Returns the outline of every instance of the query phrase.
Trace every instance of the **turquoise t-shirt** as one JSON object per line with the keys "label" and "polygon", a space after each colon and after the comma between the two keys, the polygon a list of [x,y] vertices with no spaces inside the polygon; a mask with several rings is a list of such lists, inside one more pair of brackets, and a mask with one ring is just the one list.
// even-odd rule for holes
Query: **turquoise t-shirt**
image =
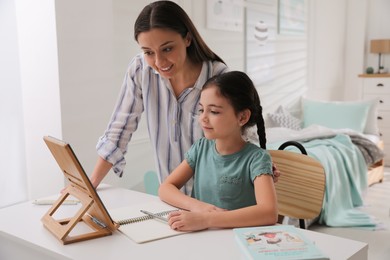
{"label": "turquoise t-shirt", "polygon": [[187,162],[194,171],[194,184],[192,193],[192,197],[225,209],[231,210],[249,206],[256,204],[253,181],[258,176],[262,174],[273,174],[271,157],[267,151],[249,142],[239,152],[228,155],[221,155],[216,151],[215,144],[215,140],[209,140],[205,138],[201,138],[193,144],[189,151],[185,155]]}

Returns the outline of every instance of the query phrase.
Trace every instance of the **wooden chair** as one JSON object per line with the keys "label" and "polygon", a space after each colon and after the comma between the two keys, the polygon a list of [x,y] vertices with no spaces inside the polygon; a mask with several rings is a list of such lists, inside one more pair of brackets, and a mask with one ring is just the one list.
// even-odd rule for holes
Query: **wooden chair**
{"label": "wooden chair", "polygon": [[[322,208],[325,188],[325,174],[324,169],[320,162],[313,158],[308,156],[305,149],[300,143],[294,142],[286,142],[277,150],[269,150],[270,154],[275,165],[282,174],[275,185],[278,203],[278,212],[279,216],[284,216],[299,219],[300,228],[305,228],[305,219],[313,219],[319,216]],[[302,152],[300,153],[284,150],[283,149],[290,145],[294,145]]]}

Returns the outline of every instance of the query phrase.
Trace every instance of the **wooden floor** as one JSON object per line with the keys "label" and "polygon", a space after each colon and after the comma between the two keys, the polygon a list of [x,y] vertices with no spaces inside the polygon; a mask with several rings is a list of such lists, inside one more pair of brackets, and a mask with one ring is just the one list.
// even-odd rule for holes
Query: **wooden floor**
{"label": "wooden floor", "polygon": [[355,228],[334,228],[315,225],[312,225],[309,229],[324,233],[338,236],[360,241],[365,242],[369,244],[368,257],[369,260],[390,260],[390,183],[390,168],[385,168],[385,176],[383,182],[375,184],[369,187],[364,197],[365,204],[363,210],[375,217],[383,224],[381,230],[371,231]]}

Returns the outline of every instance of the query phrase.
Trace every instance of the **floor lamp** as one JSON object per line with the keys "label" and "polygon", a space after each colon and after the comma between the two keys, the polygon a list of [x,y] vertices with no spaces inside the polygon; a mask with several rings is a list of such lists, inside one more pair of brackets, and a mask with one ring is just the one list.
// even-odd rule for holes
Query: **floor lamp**
{"label": "floor lamp", "polygon": [[390,53],[390,39],[374,39],[376,40],[371,40],[370,45],[370,52],[373,53],[377,53],[379,54],[378,67],[378,73],[380,73],[381,66],[381,55],[384,53]]}

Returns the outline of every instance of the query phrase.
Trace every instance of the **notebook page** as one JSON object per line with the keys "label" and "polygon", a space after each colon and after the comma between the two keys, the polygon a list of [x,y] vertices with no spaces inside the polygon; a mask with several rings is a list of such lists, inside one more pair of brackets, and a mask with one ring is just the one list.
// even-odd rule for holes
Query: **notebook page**
{"label": "notebook page", "polygon": [[[185,233],[185,232],[176,231],[170,228],[171,227],[167,223],[157,219],[148,219],[128,224],[122,225],[121,224],[118,230],[125,235],[137,243],[142,243],[178,235]],[[152,202],[154,203],[149,203],[127,206],[110,210],[109,212],[113,220],[116,222],[127,219],[130,219],[142,217],[147,217],[139,210],[145,210],[153,213],[157,213],[166,211],[171,210],[177,210],[177,208],[171,206],[163,202]]]}

